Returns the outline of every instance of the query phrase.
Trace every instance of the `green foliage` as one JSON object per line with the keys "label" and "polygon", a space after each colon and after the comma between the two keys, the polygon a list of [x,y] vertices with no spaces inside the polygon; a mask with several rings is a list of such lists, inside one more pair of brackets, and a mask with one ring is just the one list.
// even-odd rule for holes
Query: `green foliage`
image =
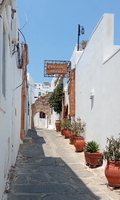
{"label": "green foliage", "polygon": [[88,142],[85,146],[85,151],[91,153],[97,153],[99,150],[99,146],[95,141],[92,141]]}
{"label": "green foliage", "polygon": [[110,138],[107,138],[107,144],[109,145],[106,145],[106,148],[103,153],[103,158],[106,160],[120,161],[120,137],[115,139],[112,135]]}
{"label": "green foliage", "polygon": [[70,129],[71,127],[71,121],[68,119],[66,118],[62,120],[61,127],[63,129]]}
{"label": "green foliage", "polygon": [[48,100],[51,107],[54,108],[54,111],[59,114],[60,112],[61,114],[62,108],[62,104],[63,90],[63,82],[61,79],[59,83],[52,93],[49,98],[49,100]]}
{"label": "green foliage", "polygon": [[86,46],[88,41],[87,40],[83,40],[81,43],[82,46]]}
{"label": "green foliage", "polygon": [[82,133],[84,133],[86,124],[83,122],[82,122],[80,118],[77,118],[77,120],[74,120],[71,125],[71,129],[70,127],[72,135],[77,136],[81,136]]}

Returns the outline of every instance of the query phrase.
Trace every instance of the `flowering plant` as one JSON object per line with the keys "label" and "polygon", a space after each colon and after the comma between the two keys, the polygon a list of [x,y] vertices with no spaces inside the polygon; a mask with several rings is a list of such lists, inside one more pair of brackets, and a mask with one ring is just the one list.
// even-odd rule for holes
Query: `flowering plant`
{"label": "flowering plant", "polygon": [[87,125],[83,122],[82,122],[80,118],[77,118],[77,120],[74,120],[71,125],[71,129],[70,127],[72,135],[75,136],[81,136],[81,132],[82,134],[85,130],[85,125]]}
{"label": "flowering plant", "polygon": [[108,145],[106,145],[106,150],[104,150],[103,154],[103,158],[106,160],[120,161],[120,137],[115,139],[112,135],[109,139],[108,137],[107,140]]}

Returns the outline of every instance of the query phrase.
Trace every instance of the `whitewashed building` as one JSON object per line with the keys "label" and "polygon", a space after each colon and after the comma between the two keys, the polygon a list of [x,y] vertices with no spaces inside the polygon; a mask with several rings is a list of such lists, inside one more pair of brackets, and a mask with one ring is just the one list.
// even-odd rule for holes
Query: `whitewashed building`
{"label": "whitewashed building", "polygon": [[[51,121],[48,127],[48,129],[51,129],[56,130],[56,128],[55,121],[61,119],[61,118],[60,114],[58,114],[53,110],[55,109],[51,108]],[[53,77],[52,81],[51,82],[51,88],[50,92],[53,92],[57,85],[58,84],[55,84],[57,79],[57,77]],[[59,79],[58,82],[57,83],[59,83]]]}
{"label": "whitewashed building", "polygon": [[1,5],[0,6],[0,198],[1,200],[5,189],[5,184],[8,177],[9,169],[10,171],[11,166],[14,166],[20,143],[21,143],[20,137],[21,119],[21,94],[22,74],[22,69],[21,69],[23,62],[22,58],[23,52],[23,46],[21,42],[20,35],[18,28],[18,22],[16,10],[16,0],[7,1],[9,0],[0,0]]}
{"label": "whitewashed building", "polygon": [[[48,82],[44,82],[43,84],[41,83],[34,83],[34,100],[36,100],[41,96],[43,96],[47,94],[51,91],[51,84]],[[42,112],[38,112],[34,117],[34,124],[36,128],[45,128],[43,127],[47,128],[48,127],[48,123],[47,116],[46,114]]]}
{"label": "whitewashed building", "polygon": [[[86,127],[85,136],[86,142],[89,141],[94,140],[100,144],[101,152],[105,148],[106,142],[106,138],[114,135],[116,138],[120,132],[120,87],[120,46],[114,45],[114,14],[104,14],[97,25],[92,34],[86,47],[84,51],[77,51],[76,46],[71,59],[71,67],[76,69],[75,77],[76,82],[75,91],[75,118],[79,117],[86,123]],[[66,80],[64,80],[64,87],[66,94],[65,103],[69,104],[68,86]]]}
{"label": "whitewashed building", "polygon": [[[32,127],[32,120],[31,122],[32,116],[32,104],[34,104],[38,99],[39,98],[44,96],[50,92],[51,92],[51,84],[48,82],[44,82],[43,84],[41,83],[34,83],[34,82],[30,74],[28,72],[27,77],[27,88],[28,88],[27,92],[26,109],[27,107],[26,120],[26,129],[28,129]],[[41,112],[37,112],[34,117],[34,124],[35,128],[48,128],[49,124],[48,121],[48,117],[44,112],[40,111]]]}
{"label": "whitewashed building", "polygon": [[[10,171],[11,166],[14,166],[16,159],[20,142],[21,142],[20,138],[21,114],[21,94],[22,72],[21,68],[22,60],[22,46],[18,29],[18,22],[16,10],[16,4],[15,0],[7,1],[0,1],[0,57],[0,198],[1,200],[5,189],[5,184],[8,177],[9,169]],[[18,62],[18,52],[19,50],[19,56],[21,63]],[[18,47],[18,51],[17,50]]]}
{"label": "whitewashed building", "polygon": [[35,93],[34,82],[30,74],[28,72],[27,74],[27,88],[28,86],[27,95],[26,106],[27,110],[26,119],[27,117],[26,122],[27,120],[26,127],[27,125],[26,129],[30,129],[31,127],[31,122],[32,112],[31,105],[35,102],[35,98],[33,97],[35,97]]}
{"label": "whitewashed building", "polygon": [[51,84],[48,82],[44,82],[43,84],[41,83],[34,83],[35,96],[34,97],[35,99],[48,93],[51,89]]}

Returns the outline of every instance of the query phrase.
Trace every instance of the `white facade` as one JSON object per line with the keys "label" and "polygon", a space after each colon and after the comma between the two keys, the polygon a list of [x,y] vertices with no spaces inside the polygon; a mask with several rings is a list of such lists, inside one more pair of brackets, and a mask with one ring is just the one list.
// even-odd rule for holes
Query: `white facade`
{"label": "white facade", "polygon": [[[18,29],[17,16],[14,12],[16,9],[15,1],[2,1],[2,5],[0,7],[0,199],[2,199],[2,195],[5,189],[5,185],[8,175],[9,169],[10,171],[11,166],[14,166],[20,142],[20,135],[21,115],[21,91],[22,75],[22,71],[18,62],[17,58],[16,45],[18,42]],[[21,46],[19,37],[19,47]]]}
{"label": "white facade", "polygon": [[96,27],[85,49],[78,59],[78,53],[75,49],[73,54],[71,58],[72,68],[76,68],[76,113],[75,118],[79,117],[86,123],[86,127],[85,138],[86,142],[94,140],[100,144],[101,152],[105,148],[106,142],[106,138],[112,136],[118,137],[118,135],[120,132],[120,87],[119,88],[120,82],[120,76],[119,78],[120,70],[120,46],[115,46],[113,42],[114,40],[114,14],[104,14],[100,21]]}
{"label": "white facade", "polygon": [[47,116],[44,117],[46,118],[41,118],[40,115],[40,113],[36,113],[36,115],[34,117],[34,124],[36,128],[47,128]]}
{"label": "white facade", "polygon": [[26,100],[27,106],[26,104],[27,112],[27,121],[26,119],[27,123],[27,130],[29,128],[30,130],[31,126],[31,122],[32,112],[31,107],[32,105],[35,101],[34,97],[35,95],[34,82],[30,74],[28,72],[27,74],[27,84],[28,88],[27,95],[27,102]]}
{"label": "white facade", "polygon": [[[61,118],[60,114],[58,114],[53,110],[55,109],[51,108],[51,121],[48,127],[50,129],[56,130],[54,129],[56,129],[55,122],[57,120],[61,119]],[[53,92],[55,88],[57,85],[55,83],[57,79],[58,78],[54,77],[51,82],[51,91],[49,92]],[[59,84],[59,81],[58,82]]]}
{"label": "white facade", "polygon": [[[39,98],[41,96],[43,96],[47,94],[51,91],[51,84],[48,82],[44,82],[43,84],[41,83],[34,83],[34,100],[38,100],[36,99]],[[36,128],[45,128],[43,127],[47,128],[48,126],[48,119],[46,115],[45,118],[41,118],[40,115],[40,113],[36,113],[36,115],[34,117],[34,124]]]}
{"label": "white facade", "polygon": [[35,95],[35,99],[36,99],[41,96],[43,96],[48,93],[51,89],[51,86],[49,82],[44,82],[43,84],[39,83],[34,83]]}
{"label": "white facade", "polygon": [[[26,104],[27,102],[26,108],[27,106],[27,129],[30,128],[31,128],[31,122],[32,112],[31,107],[40,96],[44,96],[45,95],[49,92],[51,91],[51,84],[48,82],[44,82],[43,84],[41,83],[34,83],[34,82],[30,74],[28,72],[27,77],[28,90],[27,95],[27,100]],[[40,117],[40,113],[38,111],[34,117],[34,124],[35,128],[47,128],[48,126],[48,119],[46,115],[45,118]]]}

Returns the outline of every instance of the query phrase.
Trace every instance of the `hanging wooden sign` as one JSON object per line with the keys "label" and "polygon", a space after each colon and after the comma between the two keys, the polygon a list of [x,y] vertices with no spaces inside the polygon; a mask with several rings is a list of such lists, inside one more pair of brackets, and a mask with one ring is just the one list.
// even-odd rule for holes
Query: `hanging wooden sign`
{"label": "hanging wooden sign", "polygon": [[50,75],[53,74],[67,74],[68,72],[68,63],[47,63],[46,66],[46,74]]}
{"label": "hanging wooden sign", "polygon": [[69,78],[69,75],[71,63],[70,61],[56,60],[45,60],[44,63],[44,76],[47,77],[57,77],[62,75],[67,78],[68,76]]}

